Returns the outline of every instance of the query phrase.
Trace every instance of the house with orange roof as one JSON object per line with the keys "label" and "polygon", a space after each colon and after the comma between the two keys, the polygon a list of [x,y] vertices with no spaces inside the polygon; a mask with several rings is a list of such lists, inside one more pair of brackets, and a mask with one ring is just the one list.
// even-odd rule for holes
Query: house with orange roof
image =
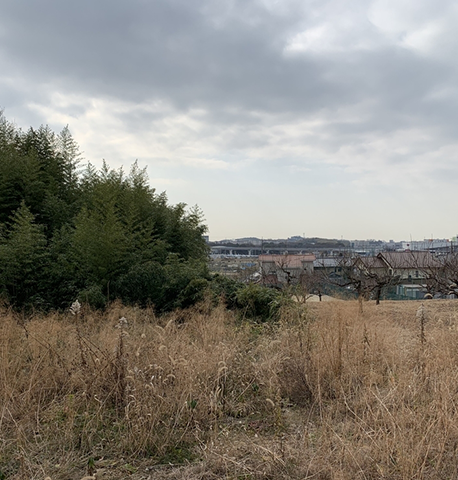
{"label": "house with orange roof", "polygon": [[260,264],[262,281],[263,285],[280,288],[287,285],[301,283],[305,276],[312,274],[314,268],[313,263],[316,259],[315,255],[311,254],[299,254],[301,255],[286,254],[282,255],[278,254],[261,254],[258,258]]}

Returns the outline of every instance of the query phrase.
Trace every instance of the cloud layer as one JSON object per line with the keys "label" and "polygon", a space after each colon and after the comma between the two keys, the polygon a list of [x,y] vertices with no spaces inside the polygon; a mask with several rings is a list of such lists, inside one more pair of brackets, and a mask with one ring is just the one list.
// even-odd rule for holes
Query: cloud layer
{"label": "cloud layer", "polygon": [[58,129],[68,123],[86,158],[96,164],[105,157],[112,166],[127,165],[137,158],[148,166],[153,185],[168,191],[171,200],[199,204],[206,214],[212,237],[314,235],[332,236],[397,238],[456,235],[457,225],[450,221],[454,213],[452,204],[458,172],[457,95],[458,6],[450,1],[360,0],[155,0],[44,1],[0,0],[0,105],[8,118],[25,127],[46,123]]}

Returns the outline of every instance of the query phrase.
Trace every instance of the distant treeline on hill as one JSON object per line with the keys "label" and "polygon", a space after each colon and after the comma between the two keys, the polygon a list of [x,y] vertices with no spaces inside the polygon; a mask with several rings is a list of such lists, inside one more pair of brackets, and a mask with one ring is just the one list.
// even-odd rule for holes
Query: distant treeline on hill
{"label": "distant treeline on hill", "polygon": [[343,240],[320,238],[314,237],[310,238],[296,237],[288,239],[265,239],[265,240],[256,238],[229,240],[224,240],[216,242],[210,242],[210,245],[221,245],[239,247],[245,247],[249,248],[254,246],[261,247],[266,249],[271,248],[278,248],[287,249],[288,247],[292,248],[315,249],[320,249],[324,248],[333,249],[349,248],[351,245],[348,240]]}
{"label": "distant treeline on hill", "polygon": [[149,185],[145,171],[134,164],[128,175],[121,170],[112,170],[105,163],[100,171],[89,165],[81,170],[79,150],[67,127],[57,134],[46,126],[24,132],[8,121],[0,111],[0,299],[17,308],[64,308],[77,298],[96,306],[104,306],[107,301],[118,298],[127,303],[146,304],[152,302],[159,311],[188,305],[209,279],[207,265],[208,248],[203,238],[206,231],[200,210],[196,207],[187,209],[185,204],[169,205],[165,193],[158,194]]}
{"label": "distant treeline on hill", "polygon": [[289,247],[309,249],[319,249],[324,248],[333,249],[348,248],[351,244],[346,240],[327,239],[321,238],[305,238],[301,239],[287,240],[279,242],[274,242],[266,241],[262,243],[265,248],[283,248],[287,249]]}

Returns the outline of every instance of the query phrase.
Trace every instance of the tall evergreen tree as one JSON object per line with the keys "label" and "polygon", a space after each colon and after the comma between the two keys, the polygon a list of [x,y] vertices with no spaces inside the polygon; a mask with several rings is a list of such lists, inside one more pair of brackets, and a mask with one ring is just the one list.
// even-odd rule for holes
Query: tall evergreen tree
{"label": "tall evergreen tree", "polygon": [[21,306],[28,304],[44,304],[44,290],[45,285],[44,273],[47,263],[48,253],[46,249],[46,237],[43,232],[43,227],[35,223],[35,218],[23,201],[20,207],[13,216],[10,230],[6,237],[3,237],[0,246],[0,284],[8,299],[14,304]]}

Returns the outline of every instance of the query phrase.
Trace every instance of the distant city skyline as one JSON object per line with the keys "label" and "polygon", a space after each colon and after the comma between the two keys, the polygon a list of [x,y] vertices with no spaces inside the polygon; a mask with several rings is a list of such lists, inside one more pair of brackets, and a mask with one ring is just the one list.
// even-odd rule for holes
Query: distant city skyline
{"label": "distant city skyline", "polygon": [[68,124],[87,161],[100,167],[104,158],[111,167],[128,169],[135,160],[148,171],[152,186],[159,192],[166,190],[171,203],[183,202],[202,207],[211,239],[246,236],[285,237],[295,230],[316,237],[402,239],[447,238],[457,230],[455,200],[458,181],[458,30],[458,5],[451,0],[436,3],[429,0],[326,0],[246,0],[240,1],[186,0],[145,2],[141,0],[57,1],[35,2],[0,0],[0,106],[8,119],[25,129],[45,124],[58,131]]}

